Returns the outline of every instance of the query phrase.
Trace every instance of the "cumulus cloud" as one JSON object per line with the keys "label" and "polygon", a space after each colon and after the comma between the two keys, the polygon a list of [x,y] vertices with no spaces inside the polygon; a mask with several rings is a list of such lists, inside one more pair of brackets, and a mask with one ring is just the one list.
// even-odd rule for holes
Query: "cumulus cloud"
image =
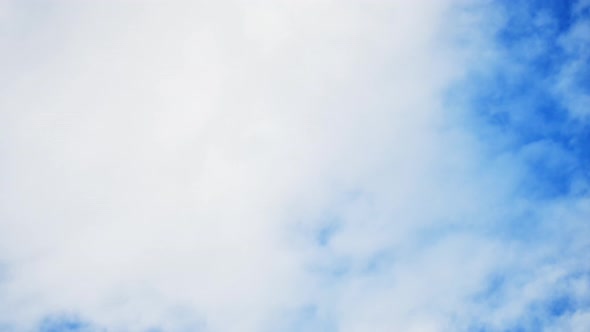
{"label": "cumulus cloud", "polygon": [[[579,330],[588,321],[587,226],[588,204],[584,136],[584,83],[575,77],[585,60],[583,2],[569,9],[576,23],[529,39],[507,33],[555,26],[555,10],[529,16],[529,7],[458,1],[251,1],[185,2],[133,1],[81,2],[65,1],[28,2],[0,1],[1,44],[0,115],[0,330],[152,331],[460,331],[539,327]],[[537,71],[536,63],[552,46],[564,50],[550,73]],[[547,113],[565,114],[563,122],[550,123]],[[514,17],[526,18],[527,27],[513,26]],[[541,105],[536,96],[546,93],[553,98]],[[539,76],[544,81],[529,89],[522,89]],[[523,73],[536,73],[530,81],[520,80]]]}

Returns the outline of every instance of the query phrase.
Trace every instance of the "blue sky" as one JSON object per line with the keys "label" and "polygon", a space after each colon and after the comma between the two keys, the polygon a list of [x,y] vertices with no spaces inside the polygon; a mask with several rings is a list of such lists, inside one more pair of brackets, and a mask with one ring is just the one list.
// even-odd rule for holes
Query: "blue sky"
{"label": "blue sky", "polygon": [[27,2],[0,0],[0,263],[0,331],[192,331],[215,332],[315,331],[322,332],[390,331],[429,332],[587,331],[590,327],[590,104],[590,1],[475,1],[471,0],[377,1],[223,1],[195,3],[123,0],[74,2],[57,0]]}

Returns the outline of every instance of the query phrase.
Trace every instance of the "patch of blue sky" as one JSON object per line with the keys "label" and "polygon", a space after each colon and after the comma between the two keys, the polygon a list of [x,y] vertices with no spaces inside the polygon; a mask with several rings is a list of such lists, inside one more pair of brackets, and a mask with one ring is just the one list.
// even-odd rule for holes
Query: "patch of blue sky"
{"label": "patch of blue sky", "polygon": [[576,299],[569,294],[558,294],[531,304],[527,309],[526,314],[522,315],[519,319],[512,323],[508,331],[542,331],[559,324],[561,318],[565,317],[572,314],[581,309],[576,300]]}
{"label": "patch of blue sky", "polygon": [[[36,331],[41,332],[106,332],[107,330],[85,320],[78,315],[74,314],[59,314],[57,315],[50,315],[42,319],[37,328]],[[202,331],[204,326],[202,322],[192,323],[174,326],[173,330],[178,331],[195,332]],[[161,332],[169,330],[169,328],[164,328],[156,326],[146,328],[141,330],[147,332]],[[7,331],[12,331],[15,329],[7,329]],[[3,331],[1,325],[0,326],[0,331]]]}
{"label": "patch of blue sky", "polygon": [[[521,186],[528,189],[527,194],[537,198],[552,198],[569,194],[574,180],[588,179],[587,165],[589,158],[590,144],[588,140],[590,129],[586,123],[574,118],[555,90],[556,81],[568,61],[568,54],[561,41],[572,25],[573,20],[580,20],[579,15],[575,18],[572,14],[574,3],[563,1],[504,1],[500,3],[507,18],[505,26],[496,33],[495,46],[499,54],[498,58],[487,71],[477,73],[468,79],[468,83],[459,87],[469,96],[468,106],[474,111],[472,120],[480,138],[495,150],[510,153],[527,152],[529,146],[548,147],[548,151],[538,151],[534,156],[523,154],[528,173]],[[583,83],[589,80],[590,63],[586,63],[573,74],[576,93],[582,93],[590,87]]]}
{"label": "patch of blue sky", "polygon": [[340,223],[336,220],[333,220],[320,227],[316,234],[316,241],[318,246],[324,247],[328,245],[330,241],[333,237],[338,231],[340,227]]}
{"label": "patch of blue sky", "polygon": [[75,315],[53,315],[44,318],[40,323],[38,329],[39,332],[97,332],[102,330],[85,321],[79,317]]}
{"label": "patch of blue sky", "polygon": [[[571,28],[574,18],[579,15],[575,10],[580,1],[576,0],[518,0],[514,1],[502,0],[497,3],[504,7],[507,13],[511,13],[508,27],[517,33],[513,34],[517,36],[530,26],[541,15],[546,16],[546,21],[552,22],[551,27],[553,33],[561,33],[566,31]],[[537,31],[528,30],[536,34]]]}
{"label": "patch of blue sky", "polygon": [[311,231],[311,237],[316,245],[320,247],[327,247],[332,239],[342,228],[344,221],[341,216],[343,207],[351,206],[357,203],[361,200],[365,201],[371,197],[360,190],[347,190],[342,193],[330,209],[321,212],[319,216],[315,217],[313,223],[314,227]]}
{"label": "patch of blue sky", "polygon": [[[486,321],[486,317],[475,317],[468,331],[528,331],[542,331],[548,328],[558,326],[577,313],[587,311],[590,307],[590,300],[585,292],[580,292],[580,288],[585,288],[590,282],[590,275],[586,272],[577,271],[556,280],[553,284],[550,292],[545,294],[538,294],[535,300],[528,303],[522,312],[514,317],[505,319],[504,323],[499,325]],[[491,276],[485,289],[474,298],[474,305],[484,307],[483,312],[493,312],[505,306],[506,302],[517,301],[521,297],[520,293],[525,286],[527,281],[530,277],[531,271],[507,271],[502,275]]]}
{"label": "patch of blue sky", "polygon": [[[516,319],[500,326],[488,324],[483,317],[474,317],[467,331],[539,331],[556,325],[575,313],[589,310],[590,294],[578,292],[567,284],[573,279],[585,285],[590,285],[590,279],[582,272],[589,267],[580,262],[588,261],[588,254],[578,247],[570,248],[572,236],[563,215],[546,215],[544,209],[553,204],[569,204],[588,196],[590,178],[590,122],[573,109],[556,86],[566,80],[566,98],[576,98],[582,95],[590,96],[590,38],[576,38],[569,45],[564,42],[580,24],[590,24],[590,6],[582,8],[578,1],[530,1],[519,0],[496,2],[504,18],[503,25],[494,36],[494,45],[497,55],[486,70],[476,71],[450,93],[451,102],[463,102],[469,110],[468,124],[487,148],[490,159],[510,158],[512,165],[519,168],[521,175],[515,186],[515,197],[529,203],[523,210],[516,209],[488,227],[491,235],[507,245],[515,245],[516,250],[546,252],[545,258],[536,262],[537,267],[544,264],[564,267],[564,261],[573,261],[567,267],[567,276],[551,285],[550,293],[533,300]],[[524,285],[535,278],[535,274],[524,266],[497,272],[489,277],[487,282],[473,298],[473,304],[485,306],[484,312],[490,313],[508,305],[512,298],[518,297],[516,285]],[[588,223],[587,218],[576,218],[576,223]],[[575,228],[587,233],[587,228],[579,225]],[[576,70],[566,70],[573,62]],[[590,103],[586,107],[590,115]]]}
{"label": "patch of blue sky", "polygon": [[476,302],[482,301],[489,305],[496,306],[498,301],[502,296],[503,291],[504,293],[504,288],[507,283],[507,273],[497,273],[490,274],[487,279],[484,287],[482,291],[474,296]]}

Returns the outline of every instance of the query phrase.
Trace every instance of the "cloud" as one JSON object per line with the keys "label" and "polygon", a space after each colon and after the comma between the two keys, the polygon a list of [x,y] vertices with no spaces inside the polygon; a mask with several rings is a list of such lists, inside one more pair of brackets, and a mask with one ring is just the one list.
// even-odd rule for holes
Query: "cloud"
{"label": "cloud", "polygon": [[554,328],[578,330],[587,320],[587,234],[587,160],[584,80],[577,76],[584,65],[584,5],[559,10],[550,6],[532,14],[528,3],[502,4],[461,1],[427,1],[411,4],[400,1],[247,1],[203,3],[115,1],[105,2],[0,2],[2,56],[0,90],[0,327],[10,330],[207,331],[457,331]]}

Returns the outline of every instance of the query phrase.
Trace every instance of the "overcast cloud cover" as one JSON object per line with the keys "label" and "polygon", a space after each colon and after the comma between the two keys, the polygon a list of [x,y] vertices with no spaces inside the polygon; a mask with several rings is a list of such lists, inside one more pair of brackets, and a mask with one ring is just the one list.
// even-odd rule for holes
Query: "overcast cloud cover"
{"label": "overcast cloud cover", "polygon": [[63,0],[0,0],[0,331],[144,331],[261,332],[280,331],[345,332],[394,331],[590,331],[590,1],[540,0],[493,1],[479,0],[223,0],[219,1]]}

